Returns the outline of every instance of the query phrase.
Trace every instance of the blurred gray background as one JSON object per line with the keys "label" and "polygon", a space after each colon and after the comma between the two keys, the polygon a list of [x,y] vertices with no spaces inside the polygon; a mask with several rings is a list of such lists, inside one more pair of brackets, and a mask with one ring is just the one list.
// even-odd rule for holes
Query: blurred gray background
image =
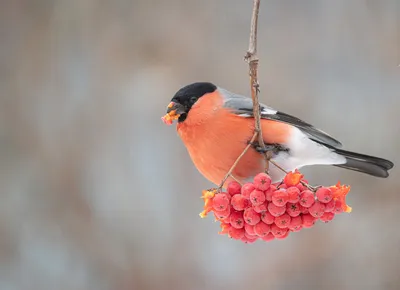
{"label": "blurred gray background", "polygon": [[[353,185],[348,200],[354,212],[338,216],[334,222],[291,235],[287,240],[246,245],[217,234],[219,228],[212,218],[201,220],[197,215],[202,209],[201,190],[212,186],[195,169],[173,127],[164,126],[160,119],[174,93],[183,85],[196,81],[211,81],[234,92],[245,94],[249,92],[247,65],[242,59],[247,48],[252,1],[248,0],[147,0],[63,0],[1,0],[0,9],[0,289],[77,290],[224,289],[400,289],[399,170],[394,167],[388,180],[379,179],[341,169],[321,166],[302,170],[312,183],[330,185],[339,181]],[[347,149],[387,158],[399,164],[400,132],[400,0],[322,0],[296,1],[263,0],[260,9],[259,42],[261,100],[273,107],[307,120],[342,141]]]}

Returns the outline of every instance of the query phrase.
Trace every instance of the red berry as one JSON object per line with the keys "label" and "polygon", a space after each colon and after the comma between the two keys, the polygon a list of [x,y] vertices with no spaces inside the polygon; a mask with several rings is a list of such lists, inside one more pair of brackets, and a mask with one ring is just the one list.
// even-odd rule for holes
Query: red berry
{"label": "red berry", "polygon": [[281,228],[276,225],[276,224],[272,224],[274,225],[271,225],[271,232],[274,236],[275,238],[284,237],[288,230],[287,228]]}
{"label": "red berry", "polygon": [[232,226],[233,227],[239,229],[244,227],[244,222],[243,213],[241,212],[232,212],[230,216],[230,223]]}
{"label": "red berry", "polygon": [[248,208],[244,211],[243,215],[245,222],[251,225],[254,225],[258,223],[261,219],[260,214],[255,212],[253,208]]}
{"label": "red berry", "polygon": [[285,213],[286,209],[286,207],[284,206],[277,206],[272,202],[268,204],[268,211],[275,217],[277,217]]}
{"label": "red berry", "polygon": [[250,199],[251,203],[255,206],[263,204],[265,201],[265,195],[263,191],[256,189],[255,190],[254,189],[250,195]]}
{"label": "red berry", "polygon": [[286,212],[292,217],[296,217],[300,215],[301,211],[301,205],[298,203],[287,203],[286,208]]}
{"label": "red berry", "polygon": [[302,183],[300,183],[297,185],[296,186],[300,191],[301,192],[307,189]]}
{"label": "red berry", "polygon": [[302,226],[305,228],[310,228],[315,224],[316,220],[316,218],[315,218],[309,214],[306,214],[302,215]]}
{"label": "red berry", "polygon": [[258,189],[262,191],[263,191],[267,190],[270,186],[272,181],[270,177],[265,173],[258,173],[254,178],[254,186]]}
{"label": "red berry", "polygon": [[275,237],[278,239],[283,239],[287,238],[290,232],[291,231],[287,230],[286,233],[280,236]]}
{"label": "red berry", "polygon": [[286,190],[281,189],[276,191],[275,191],[272,196],[272,202],[277,206],[282,206],[286,205],[286,204],[289,199],[289,195]]}
{"label": "red berry", "polygon": [[245,223],[244,228],[245,228],[245,232],[249,235],[255,236],[256,234],[254,230],[254,227],[256,226]]}
{"label": "red berry", "polygon": [[302,206],[308,208],[313,204],[314,204],[315,200],[313,192],[309,190],[304,190],[300,195],[300,201],[299,201]]}
{"label": "red berry", "polygon": [[287,228],[289,226],[291,219],[291,217],[287,214],[286,213],[280,216],[275,218],[275,223],[278,227],[283,228]]}
{"label": "red berry", "polygon": [[324,214],[325,210],[325,204],[320,202],[321,201],[315,201],[315,203],[309,208],[309,212],[313,217],[318,218],[322,216]]}
{"label": "red berry", "polygon": [[299,203],[299,207],[301,212],[301,214],[308,214],[309,212],[308,208],[307,208],[303,206]]}
{"label": "red berry", "polygon": [[316,196],[319,201],[323,203],[327,203],[331,201],[333,199],[333,195],[332,191],[328,188],[324,187],[320,187],[316,192]]}
{"label": "red berry", "polygon": [[252,235],[251,235],[246,232],[246,229],[245,232],[245,237],[247,237],[249,239],[257,239],[258,237],[256,234]]}
{"label": "red berry", "polygon": [[290,223],[288,227],[291,231],[296,232],[300,231],[302,228],[302,218],[301,216],[297,216],[292,218]]}
{"label": "red berry", "polygon": [[253,183],[246,183],[242,186],[241,190],[241,194],[246,198],[249,199],[250,197],[251,192],[256,188],[254,187]]}
{"label": "red berry", "polygon": [[268,225],[265,223],[261,221],[255,225],[254,228],[255,233],[260,237],[266,236],[269,232],[270,234],[270,225]]}
{"label": "red berry", "polygon": [[268,204],[269,203],[265,202],[263,204],[256,206],[253,207],[254,210],[258,213],[262,213],[268,210],[267,209]]}
{"label": "red berry", "polygon": [[249,202],[244,196],[240,194],[235,194],[237,195],[232,196],[231,200],[231,204],[234,209],[239,211],[243,210],[248,206]]}
{"label": "red berry", "polygon": [[336,213],[340,213],[344,212],[343,207],[343,202],[340,200],[336,200],[335,202],[335,206],[333,212]]}
{"label": "red berry", "polygon": [[266,211],[261,214],[261,218],[263,222],[270,225],[274,223],[275,219],[275,218],[270,212]]}
{"label": "red berry", "polygon": [[335,207],[335,201],[333,198],[331,201],[325,204],[325,212],[333,212]]}
{"label": "red berry", "polygon": [[223,211],[227,208],[229,207],[230,201],[230,197],[228,194],[224,193],[219,193],[215,195],[213,199],[213,208],[218,211]]}
{"label": "red berry", "polygon": [[320,220],[326,223],[332,220],[333,220],[333,219],[335,215],[333,212],[325,212],[320,218]]}
{"label": "red berry", "polygon": [[244,237],[244,234],[245,232],[243,228],[239,229],[232,227],[231,227],[228,232],[228,234],[231,238],[239,240]]}
{"label": "red berry", "polygon": [[271,233],[268,234],[260,239],[264,240],[262,241],[271,241],[275,239],[274,235]]}
{"label": "red berry", "polygon": [[219,219],[223,219],[228,217],[230,214],[230,207],[227,207],[225,210],[221,211],[214,210],[214,212],[215,216]]}
{"label": "red berry", "polygon": [[222,218],[217,215],[216,211],[214,211],[214,215],[216,219],[217,220],[223,223],[230,223],[230,215],[223,217]]}
{"label": "red berry", "polygon": [[256,242],[258,239],[258,237],[256,237],[252,239],[248,239],[247,243],[250,244]]}
{"label": "red berry", "polygon": [[303,177],[303,175],[297,170],[293,171],[295,172],[290,172],[284,177],[283,182],[288,186],[294,186],[298,185]]}
{"label": "red berry", "polygon": [[240,240],[245,243],[247,244],[249,239],[245,236],[240,239]]}
{"label": "red berry", "polygon": [[250,244],[255,242],[255,240],[256,242],[258,238],[257,236],[254,238],[252,238],[245,236],[242,238],[241,237],[241,241],[242,241],[247,244]]}
{"label": "red berry", "polygon": [[300,199],[300,190],[296,187],[289,187],[287,190],[288,196],[289,194],[289,198],[288,202],[293,203],[297,203]]}
{"label": "red berry", "polygon": [[276,191],[276,189],[277,189],[275,185],[271,185],[269,189],[266,192],[265,190],[266,200],[268,201],[272,201],[272,196],[274,191]]}
{"label": "red berry", "polygon": [[232,196],[237,195],[235,194],[240,194],[241,192],[241,186],[238,182],[234,181],[232,181],[228,184],[227,188],[227,192]]}

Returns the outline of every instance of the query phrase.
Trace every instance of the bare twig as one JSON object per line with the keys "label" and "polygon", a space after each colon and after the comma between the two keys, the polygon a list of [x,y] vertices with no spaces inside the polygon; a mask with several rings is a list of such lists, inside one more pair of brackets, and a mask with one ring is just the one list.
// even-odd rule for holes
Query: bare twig
{"label": "bare twig", "polygon": [[[260,108],[258,95],[259,91],[258,74],[258,64],[259,60],[257,54],[257,38],[258,18],[259,12],[260,0],[254,0],[253,5],[253,10],[252,14],[250,34],[249,45],[248,51],[246,52],[245,59],[249,65],[249,70],[251,91],[251,95],[253,103],[253,113],[255,121],[255,130],[258,134],[258,145],[263,149],[265,149],[265,146],[262,133],[261,122]],[[271,156],[271,152],[268,152],[265,154],[266,160],[269,160]],[[266,170],[268,170],[268,162],[266,162]]]}
{"label": "bare twig", "polygon": [[[263,138],[261,124],[261,115],[258,95],[259,91],[258,76],[258,64],[259,60],[257,54],[257,33],[259,9],[260,5],[260,0],[253,0],[253,8],[251,22],[250,36],[249,43],[249,47],[246,53],[245,58],[249,65],[249,71],[251,91],[251,95],[253,103],[253,112],[255,123],[255,127],[253,136],[248,144],[240,155],[235,161],[221,182],[218,188],[220,191],[229,177],[237,180],[232,174],[233,170],[234,170],[241,159],[252,145],[254,141],[258,138],[258,146],[265,150],[265,144]],[[272,162],[278,168],[286,173],[287,173],[283,168],[278,165],[273,161],[270,160],[271,156],[271,152],[265,153],[266,162],[266,166],[265,170],[268,171],[269,163],[268,161]]]}
{"label": "bare twig", "polygon": [[[262,136],[260,117],[260,113],[258,97],[258,85],[257,74],[258,68],[257,45],[257,29],[260,0],[254,0],[253,5],[253,9],[251,23],[251,27],[249,43],[249,48],[245,56],[245,60],[249,63],[249,70],[251,89],[251,94],[253,102],[253,111],[255,122],[255,128],[253,136],[248,144],[240,155],[235,161],[228,172],[223,179],[219,187],[219,191],[223,187],[226,181],[229,177],[233,177],[232,173],[235,168],[240,160],[245,154],[252,145],[258,136],[258,145],[264,149],[265,145]],[[266,162],[266,163],[268,167],[268,162]]]}
{"label": "bare twig", "polygon": [[[254,133],[250,141],[236,160],[222,180],[216,192],[220,192],[226,181],[230,177],[239,182],[237,178],[232,173],[241,159],[252,145],[254,141],[258,138],[258,146],[262,148],[265,153],[266,149],[262,133],[260,105],[258,95],[259,91],[258,74],[258,67],[259,59],[257,55],[257,33],[259,9],[260,5],[260,0],[253,0],[253,9],[252,13],[250,34],[249,47],[244,58],[249,64],[249,71],[251,91],[251,95],[253,103],[253,114],[255,122],[255,126]],[[288,172],[274,161],[270,159],[273,151],[269,151],[264,154],[266,160],[265,171],[268,171],[269,167],[269,163],[273,164],[277,168],[287,174]],[[314,187],[302,181],[300,181],[304,186],[311,190],[315,191],[317,187]]]}
{"label": "bare twig", "polygon": [[260,0],[254,0],[253,4],[253,8],[251,22],[250,35],[249,44],[249,48],[245,57],[247,61],[251,61],[251,57],[258,60],[257,55],[257,37],[258,19]]}
{"label": "bare twig", "polygon": [[[261,148],[265,149],[264,139],[262,134],[261,119],[260,107],[258,95],[259,91],[258,74],[258,65],[259,59],[257,55],[257,39],[258,17],[259,12],[260,0],[254,0],[253,4],[253,8],[250,33],[249,46],[248,50],[245,56],[245,60],[249,63],[249,73],[250,77],[251,93],[253,104],[253,113],[255,121],[255,133],[258,137],[258,144]],[[271,160],[271,150],[265,154],[266,161],[266,172],[269,167],[269,163],[271,163],[286,174],[288,173],[285,169],[278,165],[275,161]],[[316,189],[302,181],[301,182],[303,185],[312,190]]]}

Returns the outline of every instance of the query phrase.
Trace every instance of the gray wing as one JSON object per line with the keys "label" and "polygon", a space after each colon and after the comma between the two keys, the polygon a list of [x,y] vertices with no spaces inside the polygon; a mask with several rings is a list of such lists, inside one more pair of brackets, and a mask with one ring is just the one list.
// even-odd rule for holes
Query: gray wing
{"label": "gray wing", "polygon": [[[260,104],[261,118],[283,122],[294,126],[298,128],[311,139],[319,143],[328,145],[337,148],[343,146],[340,142],[321,130],[320,130],[309,124],[297,118],[290,115],[273,109],[263,104]],[[240,95],[232,93],[224,89],[218,88],[224,98],[224,107],[228,108],[234,113],[240,116],[245,117],[253,117],[252,101],[250,98]]]}

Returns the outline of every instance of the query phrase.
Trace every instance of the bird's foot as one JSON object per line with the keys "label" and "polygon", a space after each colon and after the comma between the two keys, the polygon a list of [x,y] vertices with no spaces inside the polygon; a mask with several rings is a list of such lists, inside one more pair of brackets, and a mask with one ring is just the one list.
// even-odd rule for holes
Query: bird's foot
{"label": "bird's foot", "polygon": [[261,147],[258,143],[259,142],[252,142],[251,144],[254,149],[259,153],[264,154],[268,152],[278,153],[279,152],[284,151],[288,151],[288,149],[279,144],[275,143],[271,144],[265,144],[265,147]]}

